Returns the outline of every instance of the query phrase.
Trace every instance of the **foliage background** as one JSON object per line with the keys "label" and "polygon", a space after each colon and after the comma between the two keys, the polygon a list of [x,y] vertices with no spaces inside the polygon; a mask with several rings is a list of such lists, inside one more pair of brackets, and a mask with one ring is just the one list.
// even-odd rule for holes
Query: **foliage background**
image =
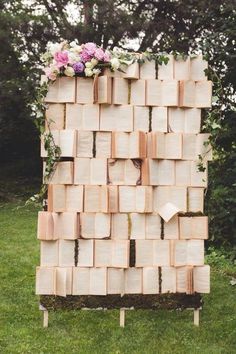
{"label": "foliage background", "polygon": [[210,215],[211,238],[210,242],[230,248],[232,255],[236,256],[236,139],[235,110],[236,68],[235,64],[236,54],[236,9],[234,0],[188,0],[184,1],[172,0],[91,0],[87,1],[41,0],[22,0],[6,1],[0,0],[0,39],[1,43],[0,62],[0,156],[4,179],[1,179],[0,198],[6,198],[10,179],[14,182],[19,178],[30,176],[30,181],[41,176],[41,163],[39,157],[39,137],[33,122],[34,116],[31,104],[35,97],[35,91],[40,75],[40,54],[45,51],[46,42],[64,39],[72,40],[76,38],[81,42],[92,41],[105,47],[119,46],[134,50],[170,51],[175,50],[180,52],[201,51],[208,56],[209,63],[214,69],[222,83],[223,89],[220,100],[214,104],[222,111],[220,115],[213,112],[205,117],[204,127],[212,133],[215,150],[215,160],[210,164],[209,175],[210,184],[207,193],[206,212]]}

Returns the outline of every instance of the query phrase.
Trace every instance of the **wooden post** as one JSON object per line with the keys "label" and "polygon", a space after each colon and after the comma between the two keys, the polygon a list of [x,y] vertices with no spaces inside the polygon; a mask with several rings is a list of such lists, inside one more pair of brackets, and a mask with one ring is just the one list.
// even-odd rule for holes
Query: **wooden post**
{"label": "wooden post", "polygon": [[43,327],[46,328],[48,327],[48,323],[49,315],[48,311],[44,306],[40,304],[39,306],[39,310],[43,312]]}
{"label": "wooden post", "polygon": [[122,308],[120,310],[120,327],[123,327],[124,329],[125,325],[125,310],[126,309]]}
{"label": "wooden post", "polygon": [[195,326],[199,326],[200,314],[200,309],[198,308],[199,309],[194,309],[194,324]]}

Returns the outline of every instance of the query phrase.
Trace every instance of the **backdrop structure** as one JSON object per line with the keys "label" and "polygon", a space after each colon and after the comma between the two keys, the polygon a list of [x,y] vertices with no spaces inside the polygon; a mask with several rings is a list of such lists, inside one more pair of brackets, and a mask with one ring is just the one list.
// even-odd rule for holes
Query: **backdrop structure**
{"label": "backdrop structure", "polygon": [[[207,186],[207,163],[212,157],[207,133],[201,133],[201,109],[211,107],[212,84],[204,74],[207,64],[201,56],[178,60],[170,55],[167,64],[159,65],[153,60],[142,63],[135,62],[126,68],[126,72],[104,70],[103,74],[95,78],[79,77],[60,77],[50,86],[45,101],[48,105],[46,115],[55,144],[60,147],[60,159],[48,185],[47,209],[38,213],[38,236],[41,246],[40,264],[36,273],[36,293],[40,295],[40,303],[46,309],[63,307],[74,308],[140,308],[179,307],[200,309],[201,303],[200,293],[210,293],[210,270],[208,265],[204,265],[204,240],[208,238],[208,218],[204,214],[204,191]],[[42,135],[41,157],[45,158],[48,152]]]}

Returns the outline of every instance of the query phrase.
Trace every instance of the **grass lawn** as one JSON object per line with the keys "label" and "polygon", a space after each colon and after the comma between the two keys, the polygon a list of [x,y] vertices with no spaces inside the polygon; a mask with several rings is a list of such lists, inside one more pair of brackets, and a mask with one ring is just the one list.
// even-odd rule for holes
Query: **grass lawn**
{"label": "grass lawn", "polygon": [[[200,317],[200,328],[193,327],[193,313],[188,311],[151,311],[143,310],[131,311],[127,313],[125,329],[119,327],[119,312],[115,310],[105,311],[59,311],[49,314],[49,328],[42,329],[42,314],[38,309],[38,297],[34,294],[35,280],[35,268],[39,263],[39,244],[36,238],[36,220],[37,210],[32,208],[17,209],[17,202],[11,202],[0,208],[0,223],[1,227],[0,240],[0,314],[0,353],[33,353],[37,354],[44,353],[143,353],[147,354],[152,353],[199,353],[203,354],[218,353],[236,353],[236,286],[230,286],[230,276],[223,270],[215,267],[212,273],[212,281],[211,294],[204,297],[204,307]],[[230,271],[236,275],[236,270],[232,267]]]}

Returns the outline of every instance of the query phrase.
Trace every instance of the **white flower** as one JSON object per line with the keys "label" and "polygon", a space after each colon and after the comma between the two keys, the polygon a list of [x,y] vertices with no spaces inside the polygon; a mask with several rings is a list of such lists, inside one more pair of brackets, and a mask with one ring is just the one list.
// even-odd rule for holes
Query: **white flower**
{"label": "white flower", "polygon": [[92,72],[91,68],[85,68],[85,72],[84,70],[86,76],[88,77],[93,76],[93,70]]}
{"label": "white flower", "polygon": [[114,70],[116,70],[120,67],[120,63],[118,59],[116,58],[112,58],[110,61],[111,65]]}
{"label": "white flower", "polygon": [[73,47],[79,46],[78,45],[78,41],[76,38],[74,41],[70,42],[70,46]]}
{"label": "white flower", "polygon": [[90,62],[86,62],[85,65],[86,68],[92,69],[93,68],[93,64]]}
{"label": "white flower", "polygon": [[91,61],[92,65],[95,66],[98,64],[98,60],[94,58],[92,58]]}
{"label": "white flower", "polygon": [[74,69],[72,67],[68,66],[67,66],[64,72],[66,76],[73,77],[75,73]]}
{"label": "white flower", "polygon": [[80,57],[77,53],[71,52],[68,53],[69,59],[69,63],[72,64],[73,64],[80,61]]}
{"label": "white flower", "polygon": [[52,56],[57,52],[61,50],[61,43],[48,43],[47,47],[48,51],[52,54]]}
{"label": "white flower", "polygon": [[82,47],[78,45],[75,46],[70,48],[70,51],[75,53],[79,53],[77,54],[81,53],[82,49]]}
{"label": "white flower", "polygon": [[101,72],[101,70],[99,69],[93,69],[92,71],[94,75],[99,75]]}

